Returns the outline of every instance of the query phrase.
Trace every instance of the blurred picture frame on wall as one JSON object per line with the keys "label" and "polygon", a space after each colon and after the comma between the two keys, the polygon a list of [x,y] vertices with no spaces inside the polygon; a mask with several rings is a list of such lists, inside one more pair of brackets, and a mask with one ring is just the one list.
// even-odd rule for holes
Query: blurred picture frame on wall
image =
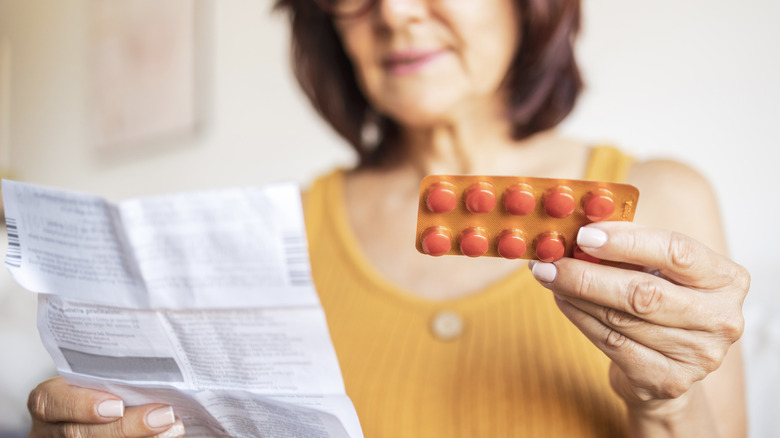
{"label": "blurred picture frame on wall", "polygon": [[[11,68],[12,52],[10,39],[6,36],[0,35],[0,179],[11,179],[16,178],[12,165],[11,142],[11,120],[10,114],[11,92]],[[0,192],[0,223],[4,223],[4,209],[2,201],[2,195]]]}
{"label": "blurred picture frame on wall", "polygon": [[204,48],[207,28],[203,25],[202,2],[189,0],[173,0],[162,2],[151,0],[91,0],[89,45],[91,50],[90,62],[91,122],[96,148],[103,150],[126,149],[161,143],[164,139],[193,135],[204,121],[203,82],[205,65]]}
{"label": "blurred picture frame on wall", "polygon": [[11,170],[11,154],[10,145],[11,139],[10,132],[11,128],[10,117],[11,87],[11,62],[12,58],[10,38],[0,35],[0,176],[7,177],[7,173]]}

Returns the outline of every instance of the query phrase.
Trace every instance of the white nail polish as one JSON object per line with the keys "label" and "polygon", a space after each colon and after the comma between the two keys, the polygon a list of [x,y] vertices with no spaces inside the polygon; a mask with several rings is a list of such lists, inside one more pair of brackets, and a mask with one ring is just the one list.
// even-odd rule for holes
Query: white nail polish
{"label": "white nail polish", "polygon": [[124,412],[124,405],[122,400],[106,400],[97,405],[97,410],[98,414],[103,417],[112,418],[118,418],[123,416]]}
{"label": "white nail polish", "polygon": [[157,435],[157,438],[174,438],[183,437],[185,433],[184,423],[180,420],[176,420],[176,421],[169,429],[162,433]]}
{"label": "white nail polish", "polygon": [[607,234],[603,231],[597,228],[591,227],[581,227],[577,235],[577,244],[582,248],[600,248],[607,242]]}
{"label": "white nail polish", "polygon": [[150,427],[155,428],[167,426],[172,425],[176,421],[172,406],[171,408],[169,405],[168,407],[160,408],[150,412],[146,416],[146,424]]}
{"label": "white nail polish", "polygon": [[552,263],[545,263],[539,262],[534,265],[532,269],[532,273],[537,280],[544,282],[549,283],[554,281],[557,275],[557,270],[556,266]]}

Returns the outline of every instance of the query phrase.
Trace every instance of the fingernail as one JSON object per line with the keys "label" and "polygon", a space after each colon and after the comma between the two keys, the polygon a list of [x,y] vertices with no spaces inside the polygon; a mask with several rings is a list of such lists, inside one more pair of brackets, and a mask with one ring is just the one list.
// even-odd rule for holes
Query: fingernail
{"label": "fingernail", "polygon": [[171,425],[176,421],[172,406],[161,408],[155,410],[148,413],[146,417],[146,423],[149,427],[156,428]]}
{"label": "fingernail", "polygon": [[537,263],[537,260],[529,260],[528,264],[528,268],[531,270],[533,270],[534,265]]}
{"label": "fingernail", "polygon": [[544,263],[540,262],[533,265],[532,269],[532,273],[536,279],[540,281],[549,283],[554,281],[557,274],[557,270],[556,266],[552,263]]}
{"label": "fingernail", "polygon": [[607,240],[607,234],[603,231],[597,228],[587,227],[581,227],[577,235],[577,243],[579,247],[594,248],[599,248],[605,244]]}
{"label": "fingernail", "polygon": [[183,437],[185,433],[185,429],[183,423],[179,418],[169,429],[162,433],[157,435],[157,438],[174,438]]}
{"label": "fingernail", "polygon": [[118,418],[123,416],[124,412],[124,405],[122,400],[107,400],[98,404],[97,409],[98,414],[103,417],[112,418]]}

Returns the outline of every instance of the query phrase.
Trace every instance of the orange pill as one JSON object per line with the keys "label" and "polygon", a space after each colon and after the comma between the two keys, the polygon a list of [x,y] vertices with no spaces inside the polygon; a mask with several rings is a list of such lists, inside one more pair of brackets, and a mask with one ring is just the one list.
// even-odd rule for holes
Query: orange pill
{"label": "orange pill", "polygon": [[535,209],[536,201],[533,189],[529,184],[516,184],[509,187],[504,194],[504,205],[506,210],[513,215],[523,216],[529,214]]}
{"label": "orange pill", "polygon": [[503,257],[509,259],[521,258],[525,253],[527,249],[527,246],[524,235],[519,229],[508,229],[501,232],[498,238],[497,251]]}
{"label": "orange pill", "polygon": [[564,218],[572,214],[575,208],[575,203],[572,190],[568,187],[564,186],[558,186],[551,189],[545,194],[544,201],[544,208],[548,215],[557,218]]}
{"label": "orange pill", "polygon": [[457,198],[455,193],[456,189],[455,185],[448,182],[443,181],[432,184],[427,190],[426,203],[428,209],[434,213],[446,213],[452,211],[455,207],[457,202]]}
{"label": "orange pill", "polygon": [[559,233],[549,232],[541,235],[535,240],[535,247],[537,258],[543,262],[553,262],[562,258],[565,251],[565,244],[562,237]]}
{"label": "orange pill", "polygon": [[615,212],[615,204],[612,193],[606,189],[600,188],[590,192],[583,198],[583,207],[586,217],[592,221],[601,221],[609,218]]}
{"label": "orange pill", "polygon": [[432,256],[440,256],[449,252],[451,248],[451,239],[449,231],[446,227],[434,226],[435,227],[430,227],[423,231],[420,238],[423,251]]}
{"label": "orange pill", "polygon": [[459,235],[460,249],[463,254],[470,257],[478,257],[483,255],[487,252],[489,245],[489,241],[487,232],[484,228],[478,227],[471,227],[463,230]]}
{"label": "orange pill", "polygon": [[484,182],[479,182],[471,185],[464,193],[464,198],[466,207],[470,213],[489,213],[494,209],[496,202],[496,197],[494,189],[490,183]]}

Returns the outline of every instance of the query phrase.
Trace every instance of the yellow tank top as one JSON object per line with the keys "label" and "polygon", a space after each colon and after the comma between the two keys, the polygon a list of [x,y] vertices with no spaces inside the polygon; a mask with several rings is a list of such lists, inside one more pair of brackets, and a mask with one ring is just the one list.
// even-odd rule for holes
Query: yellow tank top
{"label": "yellow tank top", "polygon": [[[608,381],[609,359],[586,339],[558,310],[550,293],[534,280],[525,264],[510,276],[473,295],[446,301],[430,301],[410,296],[378,274],[366,260],[349,225],[344,204],[343,172],[337,171],[318,179],[307,193],[305,210],[314,282],[323,305],[344,378],[347,394],[351,397],[367,438],[460,437],[605,437],[625,435],[624,404],[613,394]],[[623,181],[632,159],[609,147],[593,148],[584,177],[588,179]],[[457,338],[443,341],[430,326],[445,310],[464,323]]]}

